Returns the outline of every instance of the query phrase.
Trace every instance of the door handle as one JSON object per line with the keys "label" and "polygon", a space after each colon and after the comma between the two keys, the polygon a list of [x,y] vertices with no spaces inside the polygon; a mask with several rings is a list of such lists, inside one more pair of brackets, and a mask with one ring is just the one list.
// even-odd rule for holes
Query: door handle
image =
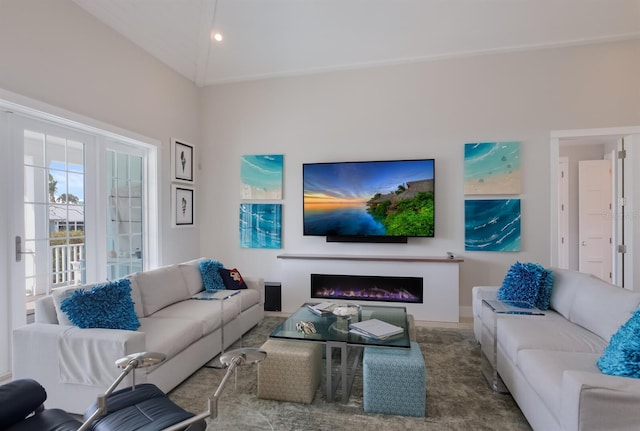
{"label": "door handle", "polygon": [[581,244],[580,245],[584,247],[587,245],[586,242],[587,241],[581,241]]}
{"label": "door handle", "polygon": [[16,236],[15,239],[15,251],[16,255],[15,258],[16,262],[21,262],[22,260],[22,255],[25,254],[35,254],[35,252],[31,251],[22,251],[22,240],[20,236]]}

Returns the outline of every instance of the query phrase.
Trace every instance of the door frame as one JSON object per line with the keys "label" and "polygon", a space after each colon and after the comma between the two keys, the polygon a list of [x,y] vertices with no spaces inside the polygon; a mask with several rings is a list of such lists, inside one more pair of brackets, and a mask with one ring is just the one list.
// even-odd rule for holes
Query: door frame
{"label": "door frame", "polygon": [[[0,181],[12,187],[14,171],[22,175],[23,164],[17,168],[13,162],[17,156],[10,140],[8,118],[10,113],[75,129],[81,132],[98,135],[103,139],[110,139],[121,142],[141,145],[148,149],[148,171],[145,178],[148,183],[147,195],[154,196],[155,206],[147,209],[155,215],[148,223],[152,246],[146,252],[145,265],[151,268],[161,265],[159,252],[162,248],[162,236],[160,232],[164,217],[159,209],[161,198],[159,186],[162,182],[162,175],[160,170],[162,141],[110,125],[40,101],[5,90],[0,88],[0,149],[8,156],[0,159]],[[0,381],[10,375],[12,354],[11,335],[13,329],[26,324],[26,301],[23,285],[17,287],[12,285],[13,274],[15,266],[15,216],[12,211],[0,212],[0,222],[4,222],[4,229],[0,229],[0,238],[6,246],[0,248],[0,272],[4,274],[3,281],[0,285]]]}
{"label": "door frame", "polygon": [[[602,137],[623,137],[632,136],[635,146],[640,145],[640,126],[631,126],[629,127],[622,127],[587,129],[558,130],[550,132],[550,257],[551,266],[557,266],[559,261],[558,250],[558,171],[560,140]],[[628,234],[625,239],[627,248],[626,261],[633,262],[633,252],[634,236],[637,240],[640,225],[634,226],[630,217],[625,217],[622,221]],[[633,265],[629,264],[624,266],[625,288],[632,290],[640,291],[640,283],[636,279],[640,274],[640,270],[634,272]],[[630,177],[630,169],[626,169],[625,178],[625,196],[631,197],[640,192],[637,186],[633,187],[635,182]],[[630,142],[627,149],[627,154],[637,154],[640,150],[632,152]],[[627,160],[629,164],[633,164],[633,159],[628,156]],[[632,204],[632,200],[628,198],[629,204]]]}
{"label": "door frame", "polygon": [[[556,166],[558,182],[558,206],[562,201],[564,208],[558,208],[558,233],[562,232],[562,239],[558,237],[556,243],[558,251],[558,260],[555,265],[565,269],[569,269],[569,259],[568,240],[569,234],[568,230],[569,222],[569,207],[568,203],[569,189],[569,178],[568,174],[569,168],[567,157],[559,157],[559,161]],[[564,175],[560,179],[560,172]]]}

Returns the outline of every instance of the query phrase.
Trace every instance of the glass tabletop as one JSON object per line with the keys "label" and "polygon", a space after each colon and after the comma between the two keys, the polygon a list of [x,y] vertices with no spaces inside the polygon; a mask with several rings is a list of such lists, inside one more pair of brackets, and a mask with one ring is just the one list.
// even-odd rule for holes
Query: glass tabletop
{"label": "glass tabletop", "polygon": [[[271,338],[297,340],[346,342],[351,345],[396,347],[410,348],[406,308],[398,306],[386,306],[358,305],[358,314],[352,315],[348,323],[353,323],[373,319],[377,319],[405,329],[402,333],[383,339],[358,335],[343,329],[349,325],[341,325],[338,319],[346,319],[330,313],[323,315],[316,314],[307,307],[317,303],[305,303],[284,322],[274,329],[270,335]],[[297,325],[300,321],[313,323],[316,333],[307,333],[297,329]]]}

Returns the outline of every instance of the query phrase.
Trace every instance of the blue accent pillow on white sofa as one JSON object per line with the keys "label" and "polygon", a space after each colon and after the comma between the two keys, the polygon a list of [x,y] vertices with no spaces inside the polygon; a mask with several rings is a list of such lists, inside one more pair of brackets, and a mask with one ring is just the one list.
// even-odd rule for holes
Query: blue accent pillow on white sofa
{"label": "blue accent pillow on white sofa", "polygon": [[219,290],[226,290],[225,285],[223,280],[219,272],[219,269],[223,268],[222,263],[210,259],[199,262],[199,266],[202,277],[203,283],[206,290],[213,292]]}
{"label": "blue accent pillow on white sofa", "polygon": [[640,378],[640,309],[635,311],[631,317],[616,333],[611,336],[610,343],[605,349],[602,356],[598,359],[597,364],[601,371],[606,374],[625,377]]}
{"label": "blue accent pillow on white sofa", "polygon": [[506,302],[515,301],[527,303],[531,307],[536,307],[542,310],[547,310],[549,307],[553,283],[553,273],[538,264],[532,263],[524,263],[516,262],[509,269],[497,294],[498,299]]}
{"label": "blue accent pillow on white sofa", "polygon": [[78,289],[62,301],[60,307],[62,311],[66,313],[70,321],[75,325],[81,328],[101,328],[130,330],[134,331],[139,328],[140,323],[134,309],[134,305],[131,295],[130,279],[120,279],[115,281],[97,285],[87,290]]}

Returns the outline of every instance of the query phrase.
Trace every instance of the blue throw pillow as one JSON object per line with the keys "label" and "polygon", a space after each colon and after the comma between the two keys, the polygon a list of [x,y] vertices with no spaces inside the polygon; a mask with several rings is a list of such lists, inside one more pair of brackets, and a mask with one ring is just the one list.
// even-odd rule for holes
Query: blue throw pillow
{"label": "blue throw pillow", "polygon": [[605,349],[602,356],[598,359],[597,364],[601,371],[605,374],[627,377],[640,378],[640,309],[635,311],[631,317],[611,338],[609,344]]}
{"label": "blue throw pillow", "polygon": [[553,273],[538,264],[532,263],[523,263],[517,262],[510,267],[505,277],[501,286],[498,291],[497,298],[505,302],[514,301],[523,302],[527,304],[531,307],[536,307],[542,310],[546,310],[549,308],[553,282]]}
{"label": "blue throw pillow", "polygon": [[234,290],[247,289],[247,286],[238,270],[235,268],[231,269],[221,268],[220,267],[219,272],[223,280],[226,289],[230,290]]}
{"label": "blue throw pillow", "polygon": [[131,297],[131,285],[129,279],[121,279],[115,281],[97,285],[89,290],[76,290],[61,302],[60,309],[65,312],[72,323],[81,328],[101,328],[130,330],[134,331],[139,328],[140,323],[134,309],[134,303]]}
{"label": "blue throw pillow", "polygon": [[200,262],[199,266],[204,286],[207,291],[225,290],[225,286],[222,278],[218,270],[224,266],[220,262],[212,260],[205,260]]}

